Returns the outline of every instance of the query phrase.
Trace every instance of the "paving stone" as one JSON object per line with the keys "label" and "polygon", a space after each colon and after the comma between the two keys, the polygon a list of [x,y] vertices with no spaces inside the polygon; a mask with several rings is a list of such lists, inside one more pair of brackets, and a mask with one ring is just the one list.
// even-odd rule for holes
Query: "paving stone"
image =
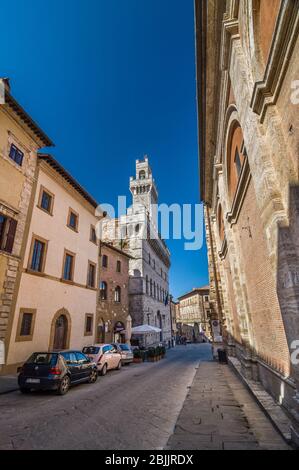
{"label": "paving stone", "polygon": [[255,402],[243,384],[227,366],[221,366],[215,362],[205,362],[200,364],[191,387],[180,414],[173,434],[169,439],[166,449],[177,450],[189,449],[210,450],[238,450],[289,449],[287,445]]}

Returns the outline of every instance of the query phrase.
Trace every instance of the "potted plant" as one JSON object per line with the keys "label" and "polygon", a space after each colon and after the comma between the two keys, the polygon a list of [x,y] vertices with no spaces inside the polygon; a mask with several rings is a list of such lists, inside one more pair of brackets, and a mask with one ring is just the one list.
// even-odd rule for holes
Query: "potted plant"
{"label": "potted plant", "polygon": [[148,349],[147,354],[147,355],[149,362],[155,362],[156,358],[156,352],[155,348],[152,347]]}
{"label": "potted plant", "polygon": [[133,362],[135,363],[139,363],[143,362],[142,353],[139,349],[135,349],[133,354],[134,354]]}
{"label": "potted plant", "polygon": [[156,349],[156,357],[158,361],[161,359],[161,355],[162,355],[161,351],[161,347],[159,346],[157,346]]}

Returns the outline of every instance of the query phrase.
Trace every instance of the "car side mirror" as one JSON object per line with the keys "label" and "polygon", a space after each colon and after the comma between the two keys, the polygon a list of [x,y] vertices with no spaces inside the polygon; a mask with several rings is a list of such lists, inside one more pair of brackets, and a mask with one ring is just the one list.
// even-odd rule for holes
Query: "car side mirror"
{"label": "car side mirror", "polygon": [[20,372],[21,374],[22,368],[22,367],[18,367],[17,370],[18,375]]}

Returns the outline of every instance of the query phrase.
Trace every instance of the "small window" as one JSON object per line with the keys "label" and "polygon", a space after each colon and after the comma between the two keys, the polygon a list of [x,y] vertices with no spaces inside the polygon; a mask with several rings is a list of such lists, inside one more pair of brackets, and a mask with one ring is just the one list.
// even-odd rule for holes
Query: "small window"
{"label": "small window", "polygon": [[209,302],[209,296],[207,295],[204,296],[204,301],[207,302]]}
{"label": "small window", "polygon": [[121,273],[121,261],[118,260],[116,265],[116,269],[118,273]]}
{"label": "small window", "polygon": [[13,144],[11,144],[9,155],[9,156],[14,162],[20,166],[22,166],[24,155],[24,153]]}
{"label": "small window", "polygon": [[107,268],[108,266],[108,257],[107,255],[103,255],[102,260],[102,267]]}
{"label": "small window", "polygon": [[31,341],[33,337],[34,326],[35,320],[36,310],[28,309],[20,309],[20,313],[18,323],[17,329],[16,340],[17,342],[26,341]]}
{"label": "small window", "polygon": [[108,294],[107,283],[103,281],[100,284],[100,300],[105,301],[107,300]]}
{"label": "small window", "polygon": [[33,271],[42,273],[44,270],[45,261],[46,243],[38,239],[34,239],[33,242],[32,254],[31,259],[30,269]]}
{"label": "small window", "polygon": [[139,179],[144,180],[146,178],[146,174],[144,170],[141,170],[139,173]]}
{"label": "small window", "polygon": [[88,284],[87,282],[88,287],[94,288],[95,287],[96,269],[96,265],[93,263],[89,262],[88,271]]}
{"label": "small window", "polygon": [[52,197],[45,191],[43,191],[41,203],[41,207],[45,210],[50,213],[51,209],[51,207]]}
{"label": "small window", "polygon": [[118,285],[115,289],[115,302],[120,303],[121,301],[121,289]]}
{"label": "small window", "polygon": [[92,335],[93,329],[93,315],[89,314],[86,315],[85,324],[85,335]]}
{"label": "small window", "polygon": [[65,256],[63,274],[63,279],[67,281],[71,281],[73,280],[74,264],[74,255],[70,254],[71,253],[66,253]]}
{"label": "small window", "polygon": [[90,241],[96,244],[97,244],[97,239],[96,230],[94,226],[91,226],[90,237]]}
{"label": "small window", "polygon": [[13,249],[16,231],[17,225],[17,221],[1,214],[0,215],[0,250],[4,251],[8,253],[12,253]]}
{"label": "small window", "polygon": [[79,218],[78,214],[74,211],[70,209],[68,219],[68,227],[75,231],[78,231],[78,222]]}
{"label": "small window", "polygon": [[31,334],[32,326],[33,314],[31,313],[23,313],[22,320],[21,328],[20,332],[20,336],[30,336]]}
{"label": "small window", "polygon": [[41,186],[40,190],[40,194],[38,203],[38,207],[48,213],[52,215],[54,199],[54,195],[52,193],[42,186]]}

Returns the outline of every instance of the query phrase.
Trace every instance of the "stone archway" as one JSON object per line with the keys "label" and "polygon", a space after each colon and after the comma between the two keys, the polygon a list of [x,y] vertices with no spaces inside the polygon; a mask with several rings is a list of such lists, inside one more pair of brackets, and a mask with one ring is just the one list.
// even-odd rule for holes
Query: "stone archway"
{"label": "stone archway", "polygon": [[49,350],[57,350],[68,349],[70,346],[71,322],[71,318],[69,313],[66,309],[62,308],[54,315],[51,326],[51,332],[50,337]]}

